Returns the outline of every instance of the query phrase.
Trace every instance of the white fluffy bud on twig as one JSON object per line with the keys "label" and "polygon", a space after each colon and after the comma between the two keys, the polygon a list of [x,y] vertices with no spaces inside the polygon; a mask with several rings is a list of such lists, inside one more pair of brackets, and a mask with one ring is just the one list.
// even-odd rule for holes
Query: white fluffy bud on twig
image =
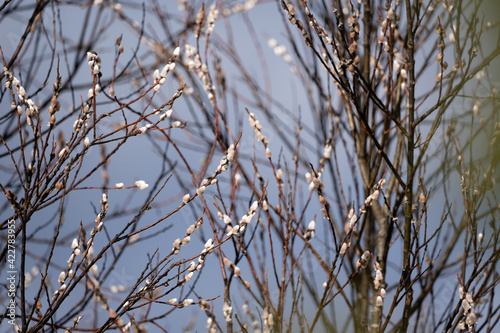
{"label": "white fluffy bud on twig", "polygon": [[182,304],[183,304],[184,307],[186,307],[190,305],[194,302],[192,299],[185,299]]}
{"label": "white fluffy bud on twig", "polygon": [[200,196],[204,193],[206,188],[204,187],[206,186],[200,186],[196,191],[197,195]]}

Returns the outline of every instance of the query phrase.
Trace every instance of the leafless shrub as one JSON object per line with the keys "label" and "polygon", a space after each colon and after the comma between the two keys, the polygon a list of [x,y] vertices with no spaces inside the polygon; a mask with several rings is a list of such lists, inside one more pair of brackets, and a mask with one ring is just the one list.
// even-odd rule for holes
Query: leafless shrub
{"label": "leafless shrub", "polygon": [[[3,192],[1,233],[2,293],[2,326],[21,332],[56,331],[157,331],[180,330],[292,332],[493,331],[498,326],[500,305],[494,296],[498,288],[498,190],[498,91],[492,70],[500,52],[498,22],[487,21],[491,4],[484,1],[275,1],[162,2],[150,1],[143,4],[91,1],[81,4],[40,0],[35,3],[6,1],[0,8],[5,37],[0,39],[2,58],[0,188]],[[277,66],[289,67],[290,73],[276,71]]]}

